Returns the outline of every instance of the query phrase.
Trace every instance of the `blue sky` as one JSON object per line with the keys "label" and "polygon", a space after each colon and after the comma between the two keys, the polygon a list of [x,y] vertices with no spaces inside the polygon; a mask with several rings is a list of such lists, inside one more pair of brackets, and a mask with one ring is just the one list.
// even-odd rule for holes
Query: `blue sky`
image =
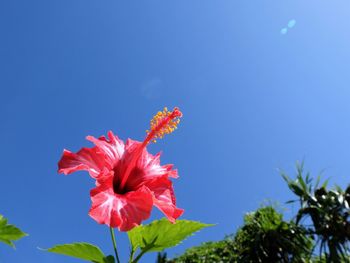
{"label": "blue sky", "polygon": [[[172,256],[204,241],[220,239],[236,230],[241,224],[244,213],[256,209],[265,198],[285,202],[292,197],[276,168],[281,168],[293,175],[295,161],[305,158],[306,168],[316,174],[323,169],[332,182],[343,186],[347,184],[350,153],[350,83],[349,64],[350,60],[349,1],[343,0],[329,1],[318,0],[254,1],[238,0],[148,1],[37,0],[29,1],[12,0],[0,2],[0,113],[2,148],[0,153],[1,171],[0,212],[31,235],[18,242],[16,251],[1,245],[0,262],[74,263],[80,261],[39,251],[37,247],[49,247],[55,244],[85,241],[99,245],[107,253],[113,253],[107,227],[96,224],[87,214],[90,206],[89,191],[95,183],[83,172],[66,177],[57,173],[57,163],[64,147],[75,151],[90,144],[84,139],[86,135],[99,136],[112,129],[122,139],[131,138],[142,140],[152,115],[165,106],[179,106],[185,114],[178,130],[148,149],[153,153],[163,150],[162,163],[175,163],[181,176],[175,183],[178,205],[186,210],[183,218],[218,224],[217,226],[204,230],[168,252]],[[122,257],[126,258],[128,246],[125,234],[118,233],[117,238]],[[293,18],[297,24],[284,35],[280,33]],[[154,210],[151,219],[160,218],[161,214]],[[153,262],[155,255],[151,255],[143,262]]]}

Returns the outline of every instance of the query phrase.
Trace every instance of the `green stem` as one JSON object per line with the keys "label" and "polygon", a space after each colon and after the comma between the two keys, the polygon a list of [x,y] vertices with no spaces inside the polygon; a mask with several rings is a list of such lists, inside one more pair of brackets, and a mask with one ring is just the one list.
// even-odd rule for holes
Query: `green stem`
{"label": "green stem", "polygon": [[134,249],[131,249],[130,253],[129,262],[129,263],[133,263],[133,260],[135,252]]}
{"label": "green stem", "polygon": [[133,263],[137,263],[140,259],[148,250],[149,249],[141,251],[138,255],[132,262]]}
{"label": "green stem", "polygon": [[132,251],[131,259],[131,263],[137,263],[143,255],[153,248],[158,237],[158,236],[154,238],[152,242],[146,245],[136,257],[133,261],[132,259],[134,254],[135,252],[136,251]]}
{"label": "green stem", "polygon": [[115,254],[117,262],[117,263],[121,263],[120,262],[117,249],[116,241],[114,231],[112,227],[110,227],[110,231],[113,244]]}

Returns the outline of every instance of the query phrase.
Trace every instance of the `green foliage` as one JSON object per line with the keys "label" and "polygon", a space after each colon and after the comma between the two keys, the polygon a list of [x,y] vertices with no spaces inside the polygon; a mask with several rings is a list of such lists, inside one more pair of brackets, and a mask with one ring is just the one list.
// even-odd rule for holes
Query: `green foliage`
{"label": "green foliage", "polygon": [[151,223],[147,225],[141,225],[132,229],[132,230],[128,232],[129,239],[131,243],[133,252],[139,248],[143,251],[161,251],[167,248],[175,246],[182,242],[186,238],[196,232],[206,227],[211,226],[210,224],[204,224],[199,222],[186,220],[177,220],[175,224],[173,224],[164,218],[160,220],[156,220]]}
{"label": "green foliage", "polygon": [[300,208],[296,216],[296,223],[299,224],[303,218],[307,218],[311,219],[312,225],[309,229],[309,234],[315,236],[320,247],[319,256],[324,255],[327,262],[349,262],[348,258],[350,235],[350,212],[349,208],[350,198],[350,185],[344,192],[339,186],[332,189],[327,189],[327,181],[319,187],[319,178],[314,186],[308,173],[305,177],[303,174],[303,165],[298,165],[297,170],[297,179],[293,181],[285,175],[283,176],[287,182],[289,187],[299,198],[300,204]]}
{"label": "green foliage", "polygon": [[341,259],[338,261],[329,261],[329,260],[325,254],[321,255],[323,256],[314,256],[310,262],[311,263],[325,263],[329,262],[344,263],[349,263],[350,261],[350,257],[346,257],[342,259]]}
{"label": "green foliage", "polygon": [[288,222],[284,221],[281,214],[277,212],[273,207],[269,206],[258,209],[256,212],[246,214],[244,221],[244,225],[239,229],[234,237],[229,237],[221,241],[204,243],[200,246],[188,249],[183,255],[167,261],[158,261],[158,263],[168,262],[169,263],[214,263],[219,262],[236,263],[247,263],[264,262],[268,263],[301,262],[308,262],[313,244],[311,239],[307,237],[305,229],[292,222]]}
{"label": "green foliage", "polygon": [[7,219],[5,219],[1,214],[0,217],[0,242],[2,242],[10,246],[14,247],[14,245],[13,241],[19,240],[21,238],[25,236],[27,236],[28,235],[20,230],[20,229],[13,225],[7,223]]}
{"label": "green foliage", "polygon": [[221,241],[215,242],[206,242],[199,246],[191,248],[186,250],[184,254],[176,258],[169,260],[164,261],[164,259],[160,260],[158,259],[157,263],[204,263],[202,262],[209,263],[214,263],[223,262],[232,263],[236,262],[236,256],[234,253],[234,244],[232,238],[227,238]]}
{"label": "green foliage", "polygon": [[81,243],[64,244],[55,246],[46,250],[46,251],[50,252],[64,255],[77,258],[84,260],[89,261],[96,263],[114,263],[115,261],[113,256],[105,256],[98,246],[96,246],[88,243],[80,242]]}
{"label": "green foliage", "polygon": [[282,215],[271,206],[267,206],[245,216],[244,225],[239,229],[234,237],[216,242],[208,242],[196,247],[186,250],[184,254],[173,259],[167,259],[165,254],[158,254],[158,263],[212,263],[216,262],[241,263],[265,262],[270,263],[298,262],[313,263],[350,263],[350,185],[344,190],[339,186],[328,188],[328,180],[322,183],[319,175],[315,183],[309,173],[303,174],[303,164],[297,166],[296,179],[292,180],[286,174],[282,174],[290,189],[298,198],[292,202],[299,202],[300,208],[292,221],[284,221]]}
{"label": "green foliage", "polygon": [[110,256],[107,256],[103,258],[103,263],[115,263],[115,259],[112,255],[108,255]]}
{"label": "green foliage", "polygon": [[167,260],[167,253],[165,252],[158,252],[157,257],[157,258],[156,262],[159,263],[165,263],[169,262]]}
{"label": "green foliage", "polygon": [[305,262],[311,252],[312,246],[312,240],[306,236],[306,230],[292,222],[283,221],[282,214],[278,213],[273,207],[268,206],[259,209],[255,212],[246,215],[244,221],[244,226],[237,231],[234,241],[235,253],[236,253],[238,262],[267,262],[271,263],[276,262]]}

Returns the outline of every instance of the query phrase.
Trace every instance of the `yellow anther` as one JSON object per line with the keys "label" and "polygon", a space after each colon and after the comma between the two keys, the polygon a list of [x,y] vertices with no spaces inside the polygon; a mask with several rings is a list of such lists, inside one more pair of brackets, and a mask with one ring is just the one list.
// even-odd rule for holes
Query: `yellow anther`
{"label": "yellow anther", "polygon": [[167,134],[169,134],[173,132],[177,127],[180,121],[179,117],[180,118],[182,114],[177,107],[172,111],[168,111],[167,107],[164,107],[163,111],[159,111],[152,119],[150,122],[150,130],[147,130],[148,138],[153,142],[155,142],[157,138],[162,138]]}

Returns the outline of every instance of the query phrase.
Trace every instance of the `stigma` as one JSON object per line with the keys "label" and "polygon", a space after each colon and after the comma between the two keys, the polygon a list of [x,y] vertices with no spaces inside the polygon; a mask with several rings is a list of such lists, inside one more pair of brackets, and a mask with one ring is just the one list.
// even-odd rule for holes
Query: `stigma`
{"label": "stigma", "polygon": [[146,130],[147,136],[144,142],[148,143],[151,141],[155,143],[157,139],[161,139],[167,134],[169,134],[173,132],[177,127],[180,122],[180,118],[182,117],[182,112],[176,107],[171,111],[169,111],[166,106],[162,111],[160,111],[151,119],[150,124],[150,130]]}

